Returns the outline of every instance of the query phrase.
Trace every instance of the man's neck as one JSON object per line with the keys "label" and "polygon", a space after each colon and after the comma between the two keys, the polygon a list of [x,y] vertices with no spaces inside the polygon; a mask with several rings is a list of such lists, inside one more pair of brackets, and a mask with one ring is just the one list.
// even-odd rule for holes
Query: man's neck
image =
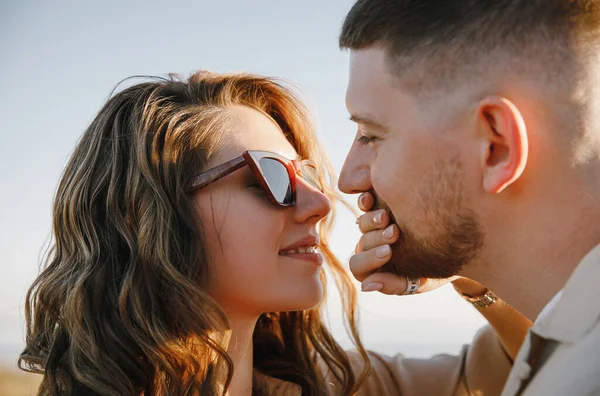
{"label": "man's neck", "polygon": [[495,236],[500,242],[495,250],[488,248],[485,255],[489,262],[484,259],[470,270],[465,271],[465,275],[483,284],[531,320],[535,321],[544,307],[563,287],[579,263],[596,245],[600,244],[600,208],[582,206],[569,212],[563,209],[562,215],[554,212],[546,221],[541,221],[537,228],[519,227],[518,231]]}
{"label": "man's neck", "polygon": [[[513,273],[504,277],[499,277],[494,280],[488,281],[488,288],[495,291],[501,298],[520,312],[532,321],[535,321],[543,309],[564,286],[571,273],[565,273],[563,274],[539,271],[535,268],[525,267],[522,271]],[[575,259],[569,263],[579,263]],[[522,264],[526,264],[523,259]]]}

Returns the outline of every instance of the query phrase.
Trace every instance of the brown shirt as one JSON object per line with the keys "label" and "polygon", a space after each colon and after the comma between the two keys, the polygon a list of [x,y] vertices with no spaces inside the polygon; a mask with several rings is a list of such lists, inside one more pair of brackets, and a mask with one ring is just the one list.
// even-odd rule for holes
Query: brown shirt
{"label": "brown shirt", "polygon": [[[486,326],[477,333],[472,344],[464,347],[458,356],[440,355],[427,359],[416,359],[406,358],[402,355],[390,356],[369,352],[372,370],[366,382],[357,394],[363,396],[437,396],[464,395],[475,396],[500,395],[511,368],[511,364],[492,329]],[[298,385],[272,378],[267,378],[267,394],[275,396],[301,396],[301,390]],[[341,396],[341,386],[326,372],[326,385],[329,396]],[[359,354],[353,351],[348,353],[353,367],[357,376],[361,373],[363,364]]]}

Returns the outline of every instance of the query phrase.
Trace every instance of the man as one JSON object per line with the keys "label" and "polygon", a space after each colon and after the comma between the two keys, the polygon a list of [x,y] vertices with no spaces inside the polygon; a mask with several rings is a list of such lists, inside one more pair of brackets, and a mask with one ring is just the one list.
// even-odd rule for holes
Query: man
{"label": "man", "polygon": [[[350,77],[346,100],[349,113],[357,125],[357,134],[340,175],[339,188],[346,193],[373,192],[388,205],[400,234],[399,273],[410,278],[445,278],[457,274],[480,282],[535,322],[518,356],[503,395],[600,395],[600,246],[600,174],[600,1],[544,0],[358,0],[345,19],[340,38],[340,47],[350,50]],[[384,245],[378,249],[359,249],[350,266],[365,290],[394,294],[406,290],[406,278],[374,271],[390,259],[391,252],[384,236],[371,232],[368,247]],[[374,220],[378,211],[363,216],[362,222]]]}

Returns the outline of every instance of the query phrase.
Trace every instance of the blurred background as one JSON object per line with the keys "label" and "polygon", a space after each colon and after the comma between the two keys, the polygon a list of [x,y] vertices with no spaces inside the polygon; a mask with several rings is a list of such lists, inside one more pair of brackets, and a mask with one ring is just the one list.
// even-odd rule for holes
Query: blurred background
{"label": "blurred background", "polygon": [[[49,240],[51,228],[51,204],[60,174],[78,138],[118,82],[131,75],[163,75],[173,72],[186,76],[198,68],[221,72],[244,71],[285,78],[296,84],[315,115],[319,135],[338,173],[356,131],[346,112],[344,101],[348,72],[348,54],[338,49],[337,38],[343,18],[354,2],[350,0],[307,0],[299,1],[265,0],[176,1],[166,2],[150,1],[55,2],[10,0],[0,2],[0,382],[0,395],[33,395],[36,376],[18,373],[16,360],[24,345],[24,295],[39,270],[40,259]],[[457,353],[462,345],[469,342],[484,322],[477,312],[459,297],[449,285],[421,296],[401,297],[366,294],[360,296],[362,336],[368,348],[387,354],[402,353],[406,355],[426,358],[438,353]],[[332,238],[334,251],[347,262],[359,237],[353,213],[342,209]],[[343,327],[338,296],[331,294],[328,303],[332,330],[343,346],[351,348]],[[357,197],[348,197],[353,206]]]}

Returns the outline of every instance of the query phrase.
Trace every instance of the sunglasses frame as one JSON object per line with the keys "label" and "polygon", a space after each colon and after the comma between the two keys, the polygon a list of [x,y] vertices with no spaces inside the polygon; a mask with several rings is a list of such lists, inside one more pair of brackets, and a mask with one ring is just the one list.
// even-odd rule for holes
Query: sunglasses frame
{"label": "sunglasses frame", "polygon": [[[291,160],[276,153],[267,151],[253,150],[247,150],[242,155],[222,164],[201,173],[191,178],[187,184],[185,190],[189,193],[196,191],[222,178],[247,165],[249,166],[271,203],[277,206],[284,207],[291,207],[296,205],[296,178],[298,173],[304,164],[314,167],[310,160]],[[287,170],[291,188],[291,203],[280,203],[273,194],[260,167],[260,159],[267,158],[275,160],[281,163]]]}

